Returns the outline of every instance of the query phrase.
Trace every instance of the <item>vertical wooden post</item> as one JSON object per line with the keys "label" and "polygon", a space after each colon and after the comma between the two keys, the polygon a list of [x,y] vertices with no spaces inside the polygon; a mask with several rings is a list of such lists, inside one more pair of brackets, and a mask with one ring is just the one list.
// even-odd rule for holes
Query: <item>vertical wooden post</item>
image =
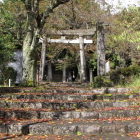
{"label": "vertical wooden post", "polygon": [[46,58],[45,60],[46,57],[46,47],[47,39],[48,38],[44,37],[42,43],[41,57],[40,64],[39,77],[39,81],[43,81],[44,77],[45,63]]}
{"label": "vertical wooden post", "polygon": [[89,69],[90,77],[90,83],[94,82],[93,81],[93,69],[91,68]]}
{"label": "vertical wooden post", "polygon": [[82,83],[87,82],[86,69],[86,63],[84,49],[84,40],[83,36],[79,36],[80,50],[80,57],[81,71],[81,81]]}
{"label": "vertical wooden post", "polygon": [[67,78],[66,80],[66,67],[64,65],[63,69],[63,73],[62,82],[66,82]]}
{"label": "vertical wooden post", "polygon": [[11,87],[11,79],[9,79],[9,87]]}
{"label": "vertical wooden post", "polygon": [[49,82],[52,81],[52,65],[51,61],[48,61],[48,80]]}
{"label": "vertical wooden post", "polygon": [[97,75],[101,75],[101,76],[105,75],[105,52],[104,37],[104,30],[103,23],[101,22],[99,23],[97,23]]}
{"label": "vertical wooden post", "polygon": [[37,66],[36,75],[36,85],[39,85],[39,68]]}
{"label": "vertical wooden post", "polygon": [[108,73],[110,70],[110,61],[108,60],[105,65],[105,73]]}

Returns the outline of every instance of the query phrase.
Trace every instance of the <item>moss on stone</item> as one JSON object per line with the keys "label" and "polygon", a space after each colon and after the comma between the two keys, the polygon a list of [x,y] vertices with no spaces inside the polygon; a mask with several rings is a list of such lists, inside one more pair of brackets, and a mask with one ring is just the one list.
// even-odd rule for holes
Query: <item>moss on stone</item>
{"label": "moss on stone", "polygon": [[111,94],[107,94],[104,96],[109,96],[109,97],[113,95]]}
{"label": "moss on stone", "polygon": [[124,94],[127,96],[129,96],[133,94],[127,93]]}

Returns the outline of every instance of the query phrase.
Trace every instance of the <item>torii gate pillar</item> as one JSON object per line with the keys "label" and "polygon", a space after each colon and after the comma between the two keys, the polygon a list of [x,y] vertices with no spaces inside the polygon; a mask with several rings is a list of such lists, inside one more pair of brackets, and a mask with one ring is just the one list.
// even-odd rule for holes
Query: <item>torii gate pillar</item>
{"label": "torii gate pillar", "polygon": [[84,39],[82,35],[80,35],[79,38],[80,52],[80,59],[81,69],[81,73],[80,78],[81,76],[81,81],[82,83],[87,82],[87,78],[86,69],[86,63],[84,49]]}
{"label": "torii gate pillar", "polygon": [[45,36],[42,41],[41,57],[40,65],[39,76],[39,81],[43,81],[44,77],[45,64],[46,58],[45,60],[46,56],[46,47],[47,39]]}

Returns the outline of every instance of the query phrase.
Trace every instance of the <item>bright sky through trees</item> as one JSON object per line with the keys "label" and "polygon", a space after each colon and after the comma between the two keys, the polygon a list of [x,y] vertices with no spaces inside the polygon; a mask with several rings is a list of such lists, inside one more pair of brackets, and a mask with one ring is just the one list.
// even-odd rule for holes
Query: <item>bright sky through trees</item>
{"label": "bright sky through trees", "polygon": [[122,4],[121,5],[125,7],[126,7],[130,5],[135,5],[136,6],[140,5],[140,4],[138,4],[140,0],[104,0],[110,5],[114,5],[114,6]]}
{"label": "bright sky through trees", "polygon": [[116,13],[122,9],[122,8],[126,8],[130,6],[140,6],[140,0],[95,0],[101,4],[101,8],[103,9],[107,9],[105,8],[109,9],[106,7],[110,6],[110,10],[112,14]]}

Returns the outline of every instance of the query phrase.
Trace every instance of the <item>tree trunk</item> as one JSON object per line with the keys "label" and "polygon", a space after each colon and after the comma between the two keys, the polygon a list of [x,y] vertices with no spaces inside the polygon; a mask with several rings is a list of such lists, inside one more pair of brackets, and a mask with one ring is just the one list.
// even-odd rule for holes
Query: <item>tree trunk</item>
{"label": "tree trunk", "polygon": [[22,84],[26,86],[34,86],[35,84],[36,74],[36,54],[35,50],[38,44],[39,40],[40,34],[43,28],[47,18],[48,18],[50,13],[52,13],[53,10],[61,4],[63,4],[69,1],[70,0],[58,0],[50,1],[50,3],[48,7],[46,4],[46,8],[40,15],[40,8],[39,10],[40,0],[20,0],[24,3],[26,10],[27,17],[26,26],[26,34],[23,45],[23,63],[22,61],[23,69]]}
{"label": "tree trunk", "polygon": [[24,41],[23,48],[23,59],[22,63],[23,69],[22,81],[23,85],[28,86],[33,86],[35,85],[36,73],[35,75],[36,71],[35,67],[36,63],[36,56],[34,52],[32,51],[30,42],[32,39],[32,37],[28,32]]}
{"label": "tree trunk", "polygon": [[105,52],[104,37],[104,28],[102,24],[103,23],[98,23],[97,26],[97,75],[103,76],[104,74],[105,76]]}
{"label": "tree trunk", "polygon": [[83,36],[79,36],[80,48],[80,58],[81,70],[81,74],[80,78],[81,76],[81,81],[82,83],[87,82],[86,69],[86,63],[84,49],[84,41]]}
{"label": "tree trunk", "polygon": [[36,51],[35,51],[39,41],[39,37],[38,37],[40,33],[40,29],[38,28],[35,29],[35,25],[34,22],[35,16],[33,12],[28,12],[27,15],[27,19],[28,23],[27,28],[27,32],[24,40],[23,47],[23,59],[22,64],[23,68],[22,83],[23,85],[28,86],[35,86],[36,76]]}

